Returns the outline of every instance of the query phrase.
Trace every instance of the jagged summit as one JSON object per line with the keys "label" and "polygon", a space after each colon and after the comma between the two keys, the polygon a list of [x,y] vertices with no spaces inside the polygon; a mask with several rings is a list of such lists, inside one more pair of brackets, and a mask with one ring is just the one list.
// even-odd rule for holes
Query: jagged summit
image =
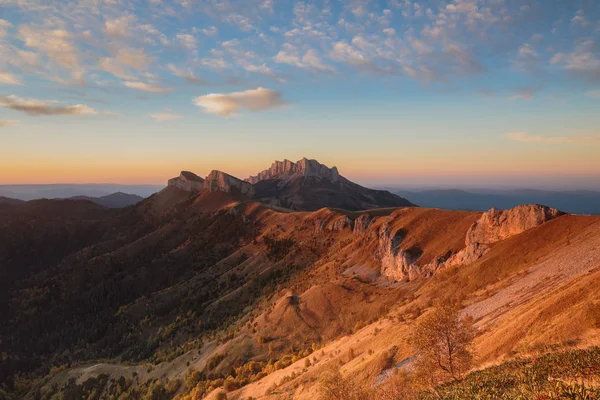
{"label": "jagged summit", "polygon": [[189,171],[182,171],[178,177],[169,180],[168,185],[195,194],[204,191],[216,191],[241,194],[249,198],[253,198],[261,202],[300,211],[308,211],[317,210],[324,207],[354,210],[389,207],[405,207],[414,205],[407,200],[387,191],[368,189],[352,182],[340,175],[336,167],[331,168],[312,159],[303,158],[295,163],[288,160],[274,162],[270,168],[244,180],[238,178],[221,171],[214,170],[204,179]]}
{"label": "jagged summit", "polygon": [[295,162],[286,159],[283,161],[277,161],[273,162],[270,168],[260,172],[255,176],[251,176],[245,180],[251,183],[255,184],[263,180],[276,179],[290,180],[299,177],[313,176],[330,180],[332,182],[337,183],[340,179],[339,172],[335,166],[330,168],[314,159],[303,158]]}
{"label": "jagged summit", "polygon": [[251,197],[254,195],[254,187],[249,183],[221,171],[212,170],[206,178],[202,178],[195,174],[189,171],[182,171],[179,176],[168,181],[168,186],[178,188],[193,193],[197,193],[204,190],[215,191],[238,193]]}

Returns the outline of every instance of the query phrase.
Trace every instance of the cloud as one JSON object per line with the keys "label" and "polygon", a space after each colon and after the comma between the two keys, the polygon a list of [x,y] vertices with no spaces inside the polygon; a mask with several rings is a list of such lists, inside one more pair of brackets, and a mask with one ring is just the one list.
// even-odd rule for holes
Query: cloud
{"label": "cloud", "polygon": [[175,114],[169,111],[164,112],[151,114],[147,115],[152,118],[156,121],[158,122],[162,122],[169,121],[177,119],[182,118],[182,116],[178,114]]}
{"label": "cloud", "polygon": [[218,34],[218,29],[214,26],[213,26],[206,28],[202,29],[202,33],[207,36],[216,36],[217,32]]}
{"label": "cloud", "polygon": [[600,98],[600,90],[590,90],[585,92],[586,97],[595,98]]}
{"label": "cloud", "polygon": [[0,127],[7,127],[16,125],[21,121],[15,120],[0,120]]}
{"label": "cloud", "polygon": [[149,83],[137,81],[125,81],[123,84],[127,87],[135,89],[146,92],[155,93],[166,93],[171,91],[173,89],[153,84],[155,83]]}
{"label": "cloud", "polygon": [[4,84],[5,85],[21,85],[21,83],[19,79],[12,73],[7,71],[4,71],[0,70],[0,85]]}
{"label": "cloud", "polygon": [[106,21],[104,30],[107,35],[112,37],[119,38],[123,38],[130,35],[130,23],[134,22],[135,17],[131,16],[122,17]]}
{"label": "cloud", "polygon": [[530,135],[525,132],[514,132],[512,133],[508,133],[504,135],[508,139],[519,142],[531,143],[550,144],[580,143],[600,143],[600,138],[596,137],[545,137],[537,135]]}
{"label": "cloud", "polygon": [[117,51],[116,60],[123,65],[133,68],[137,70],[147,70],[148,65],[152,63],[154,59],[146,54],[143,49],[134,49],[122,48]]}
{"label": "cloud", "polygon": [[2,107],[23,112],[29,115],[35,116],[62,115],[84,115],[97,114],[96,110],[86,105],[80,104],[69,106],[59,106],[51,104],[52,102],[34,99],[24,99],[14,95],[7,96],[0,96],[0,107]]}
{"label": "cloud", "polygon": [[508,98],[512,101],[517,100],[532,100],[538,90],[537,88],[529,87],[521,87],[523,88],[518,88],[514,90],[514,95]]}
{"label": "cloud", "polygon": [[99,67],[103,70],[110,73],[115,76],[122,79],[133,79],[133,76],[127,72],[123,66],[116,60],[112,58],[107,57],[100,59]]}
{"label": "cloud", "polygon": [[307,50],[304,56],[300,57],[299,51],[292,44],[285,44],[273,59],[278,63],[291,65],[300,68],[316,71],[334,71],[333,66],[327,64],[321,59],[316,51],[312,49]]}
{"label": "cloud", "polygon": [[18,35],[27,47],[34,48],[45,54],[55,62],[67,70],[72,71],[74,75],[80,72],[80,62],[76,48],[72,41],[72,36],[70,32],[60,29],[47,30],[29,26],[21,25],[18,29]]}
{"label": "cloud", "polygon": [[176,37],[181,44],[182,45],[189,50],[195,50],[197,46],[197,42],[195,37],[193,35],[189,34],[177,34]]}
{"label": "cloud", "polygon": [[594,40],[588,39],[576,45],[572,52],[568,53],[558,52],[551,58],[550,62],[561,67],[577,77],[593,81],[600,81],[600,59],[597,54],[596,49],[597,45]]}
{"label": "cloud", "polygon": [[281,97],[281,93],[276,91],[260,87],[259,88],[245,91],[222,94],[217,93],[200,96],[194,99],[194,104],[203,109],[204,112],[226,117],[232,116],[241,110],[262,111],[281,107],[285,104]]}
{"label": "cloud", "polygon": [[178,77],[187,81],[188,82],[194,84],[205,85],[209,83],[203,79],[196,76],[193,71],[186,71],[178,68],[172,64],[168,64],[168,68],[174,76]]}
{"label": "cloud", "polygon": [[7,29],[11,26],[12,26],[10,22],[6,20],[2,19],[0,19],[0,39],[1,39],[6,35]]}

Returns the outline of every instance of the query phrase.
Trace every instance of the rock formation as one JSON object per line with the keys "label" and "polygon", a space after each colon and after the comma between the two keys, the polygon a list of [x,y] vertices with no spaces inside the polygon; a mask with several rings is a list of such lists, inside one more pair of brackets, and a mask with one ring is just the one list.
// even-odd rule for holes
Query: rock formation
{"label": "rock formation", "polygon": [[168,186],[175,187],[189,192],[196,193],[204,189],[204,179],[191,172],[187,171],[182,171],[179,176],[175,178],[169,179]]}
{"label": "rock formation", "polygon": [[387,191],[368,189],[352,182],[340,175],[336,167],[329,168],[315,160],[304,158],[296,162],[292,162],[288,160],[274,162],[269,168],[245,180],[255,185],[256,197],[266,203],[296,210],[303,210],[314,211],[324,207],[339,208],[350,210],[361,210],[373,208],[415,206],[408,201]]}
{"label": "rock formation", "polygon": [[253,185],[220,171],[214,170],[204,179],[189,171],[182,171],[179,177],[173,178],[168,181],[168,186],[175,187],[193,193],[197,193],[203,190],[214,191],[219,191],[231,193],[239,193],[251,197],[255,194]]}
{"label": "rock formation", "polygon": [[340,180],[340,176],[336,167],[329,168],[315,160],[311,160],[304,158],[294,163],[288,160],[274,162],[269,169],[260,172],[255,176],[251,176],[245,180],[253,184],[263,180],[274,179],[279,179],[284,181],[288,181],[298,177],[303,177],[312,176],[328,180],[336,184]]}
{"label": "rock formation", "polygon": [[[424,265],[419,265],[420,250],[415,248],[403,249],[401,245],[405,235],[401,230],[392,231],[386,222],[379,227],[378,247],[376,256],[381,266],[381,275],[391,280],[399,281],[433,274],[438,269],[450,266],[471,264],[483,256],[490,248],[492,244],[536,227],[563,214],[557,210],[549,207],[538,205],[521,205],[509,210],[499,210],[494,208],[483,214],[470,228],[466,235],[465,248],[452,256],[440,255],[433,261]],[[358,219],[355,223],[355,231],[359,225]]]}
{"label": "rock formation", "polygon": [[214,170],[205,178],[204,187],[210,191],[219,191],[231,193],[237,193],[252,197],[254,194],[254,189],[253,185],[247,182],[220,171]]}

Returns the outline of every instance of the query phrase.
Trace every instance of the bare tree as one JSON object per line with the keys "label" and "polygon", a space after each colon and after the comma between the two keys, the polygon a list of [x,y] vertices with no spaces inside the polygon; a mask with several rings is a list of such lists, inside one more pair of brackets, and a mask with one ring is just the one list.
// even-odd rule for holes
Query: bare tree
{"label": "bare tree", "polygon": [[444,301],[434,310],[423,317],[421,322],[416,326],[411,339],[416,354],[415,369],[416,374],[426,380],[430,386],[434,386],[441,381],[452,379],[458,379],[472,366],[473,356],[471,346],[474,336],[473,320],[469,317],[461,317],[459,304]]}

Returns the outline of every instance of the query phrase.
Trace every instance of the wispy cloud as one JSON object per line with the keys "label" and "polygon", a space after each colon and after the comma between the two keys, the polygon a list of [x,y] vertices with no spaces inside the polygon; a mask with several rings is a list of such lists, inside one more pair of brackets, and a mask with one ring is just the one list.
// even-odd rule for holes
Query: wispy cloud
{"label": "wispy cloud", "polygon": [[153,93],[167,93],[173,90],[170,88],[151,83],[136,81],[126,81],[122,84],[129,88],[135,89],[146,92]]}
{"label": "wispy cloud", "polygon": [[198,77],[193,71],[189,70],[185,70],[178,68],[173,64],[169,64],[167,67],[171,73],[175,76],[185,80],[189,83],[200,85],[205,85],[209,83],[205,80]]}
{"label": "wispy cloud", "polygon": [[163,112],[151,114],[147,115],[152,118],[156,121],[159,122],[163,122],[170,121],[182,118],[182,115],[177,114],[173,113],[170,111],[166,111],[164,112]]}
{"label": "wispy cloud", "polygon": [[4,84],[5,85],[21,85],[21,82],[17,76],[10,72],[0,70],[0,85]]}
{"label": "wispy cloud", "polygon": [[97,111],[93,108],[83,104],[78,104],[70,106],[64,106],[54,105],[53,102],[34,99],[24,99],[14,95],[0,96],[0,106],[5,108],[23,112],[29,115],[36,116],[65,115],[84,115],[97,114]]}
{"label": "wispy cloud", "polygon": [[194,99],[194,104],[203,109],[204,112],[226,117],[232,116],[241,110],[262,111],[281,107],[285,104],[282,98],[281,92],[260,87],[259,88],[250,90],[225,94],[216,93],[200,96]]}
{"label": "wispy cloud", "polygon": [[600,143],[600,137],[546,137],[538,135],[530,135],[525,132],[514,132],[512,133],[508,133],[504,135],[508,139],[519,142],[531,143],[548,144],[556,144],[577,143],[581,144],[586,143]]}

